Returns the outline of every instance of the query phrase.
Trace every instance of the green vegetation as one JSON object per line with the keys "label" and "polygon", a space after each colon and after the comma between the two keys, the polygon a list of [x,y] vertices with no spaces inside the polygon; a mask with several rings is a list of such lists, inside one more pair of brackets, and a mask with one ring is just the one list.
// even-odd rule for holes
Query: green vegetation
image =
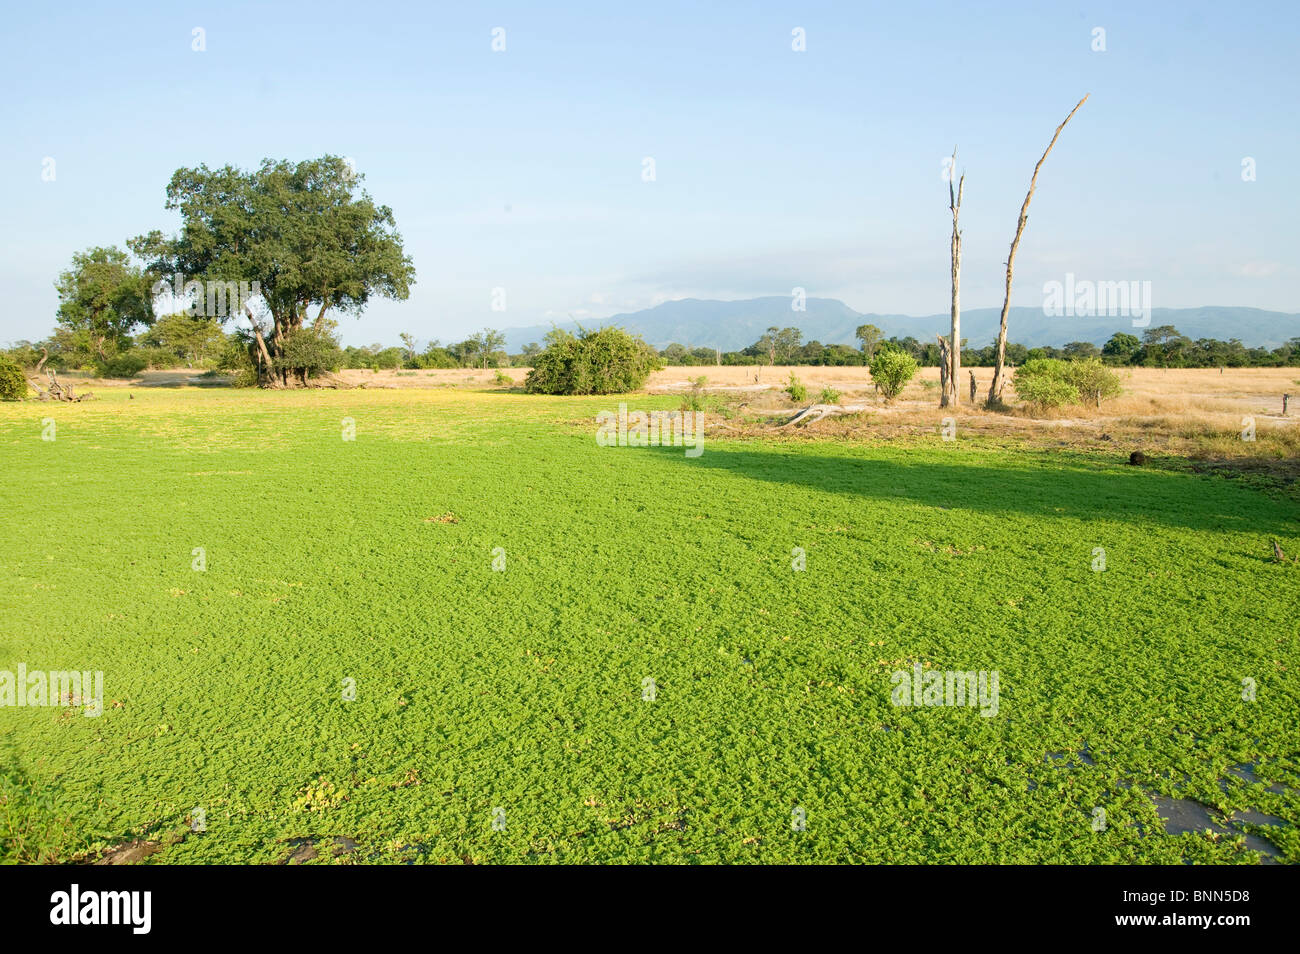
{"label": "green vegetation", "polygon": [[0,354],[0,400],[9,401],[17,401],[22,399],[29,390],[29,386],[22,369],[10,356]]}
{"label": "green vegetation", "polygon": [[547,335],[547,347],[537,355],[525,382],[525,390],[531,393],[572,395],[626,393],[642,387],[651,372],[662,366],[655,352],[640,339],[618,328],[608,327],[573,335],[558,329]]}
{"label": "green vegetation", "polygon": [[892,347],[885,347],[876,352],[870,370],[871,378],[883,397],[888,401],[894,400],[916,373],[918,366],[914,358],[905,352]]}
{"label": "green vegetation", "polygon": [[[1013,341],[1007,343],[1006,358],[1013,367],[1031,359],[1052,358],[1071,360],[1101,357],[1106,364],[1157,367],[1267,367],[1300,365],[1300,336],[1272,349],[1260,347],[1247,348],[1240,340],[1190,339],[1169,325],[1146,330],[1141,339],[1127,333],[1116,333],[1101,349],[1089,341],[1070,342],[1061,347],[1039,346],[1031,348]],[[675,365],[738,365],[775,364],[837,366],[871,364],[878,349],[888,346],[911,355],[920,366],[935,367],[940,363],[940,351],[936,342],[923,342],[912,336],[884,338],[879,328],[869,324],[857,327],[858,350],[843,344],[823,344],[818,341],[802,342],[802,333],[798,328],[770,329],[753,344],[739,351],[716,352],[711,348],[688,349],[674,342],[659,352],[667,363]],[[996,350],[993,344],[980,348],[969,347],[962,339],[962,367],[990,367],[995,364]]]}
{"label": "green vegetation", "polygon": [[[0,668],[103,670],[103,716],[85,719],[77,709],[0,707],[0,851],[6,860],[83,860],[136,837],[166,842],[201,808],[207,828],[149,856],[149,864],[282,860],[296,837],[349,836],[361,846],[342,860],[372,862],[1255,862],[1239,837],[1164,834],[1149,792],[1275,815],[1290,827],[1258,829],[1300,862],[1300,647],[1294,637],[1300,566],[1269,560],[1269,539],[1300,553],[1296,503],[1227,480],[1090,458],[926,437],[905,443],[710,441],[695,460],[675,448],[597,448],[593,420],[612,401],[464,390],[278,392],[182,389],[108,394],[90,405],[7,404],[0,408],[0,505],[13,532],[0,539],[0,601],[6,609]],[[1000,672],[1000,712],[892,705],[890,674],[912,668]],[[1242,783],[1228,768],[1247,761],[1264,784]],[[670,409],[678,398],[637,396],[635,407]],[[54,415],[58,440],[41,441],[42,417]],[[792,809],[806,811],[807,831],[792,831]],[[792,548],[806,550],[806,569],[792,569]],[[1106,809],[1106,830],[1093,831],[1094,808]],[[1255,702],[1242,701],[1245,677],[1256,682]],[[342,419],[355,421],[355,441],[342,440]]]}
{"label": "green vegetation", "polygon": [[[405,299],[415,279],[414,265],[405,253],[391,208],[376,205],[361,185],[362,178],[341,157],[329,156],[297,163],[267,160],[252,173],[228,166],[213,171],[204,166],[176,171],[168,185],[166,208],[180,210],[183,229],[171,238],[156,230],[131,240],[131,249],[147,263],[147,273],[162,276],[175,274],[212,283],[258,282],[258,307],[270,315],[267,328],[249,306],[242,317],[251,324],[255,346],[252,350],[260,383],[287,384],[295,373],[303,375],[302,356],[287,359],[284,350],[292,332],[301,329],[313,304],[317,326],[328,311],[358,315],[373,297]],[[224,320],[239,312],[229,308],[217,316]]]}
{"label": "green vegetation", "polygon": [[808,394],[806,385],[799,379],[795,372],[791,371],[785,389],[786,394],[790,397],[792,401],[799,402],[806,401]]}
{"label": "green vegetation", "polygon": [[148,360],[137,351],[125,351],[98,362],[97,367],[97,372],[101,377],[129,379],[135,377],[148,366]]}
{"label": "green vegetation", "polygon": [[1036,408],[1053,408],[1090,402],[1099,408],[1103,400],[1118,396],[1121,389],[1118,375],[1095,357],[1068,362],[1057,359],[1043,358],[1031,359],[1014,372],[1014,386],[1019,397]]}

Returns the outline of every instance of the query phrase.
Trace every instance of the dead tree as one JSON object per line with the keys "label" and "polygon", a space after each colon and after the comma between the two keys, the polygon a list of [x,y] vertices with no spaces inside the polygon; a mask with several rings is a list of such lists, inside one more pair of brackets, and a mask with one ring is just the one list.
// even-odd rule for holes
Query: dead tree
{"label": "dead tree", "polygon": [[35,379],[29,378],[28,381],[32,388],[37,392],[38,400],[56,400],[76,403],[93,398],[93,393],[89,392],[78,395],[71,384],[60,384],[54,371],[47,371],[49,381],[48,390],[43,390]]}
{"label": "dead tree", "polygon": [[869,410],[868,406],[864,404],[844,405],[814,404],[800,411],[778,427],[786,427],[815,422],[827,417],[858,414]]}
{"label": "dead tree", "polygon": [[974,405],[977,395],[977,383],[973,371],[968,371],[969,377],[969,394],[970,402]]}
{"label": "dead tree", "polygon": [[1011,245],[1006,267],[1004,303],[1002,307],[994,370],[987,401],[988,405],[997,405],[1001,403],[1005,380],[1004,370],[1007,327],[1015,255],[1027,222],[1027,213],[1036,185],[1037,175],[1065,126],[1087,99],[1086,94],[1057,128],[1046,150],[1036,165],[1027,194],[1021,209],[1015,234]]}
{"label": "dead tree", "polygon": [[960,314],[959,293],[961,246],[961,234],[959,230],[959,215],[964,187],[964,172],[954,193],[952,180],[956,173],[955,167],[956,147],[954,148],[948,179],[952,224],[951,247],[951,315],[950,340],[946,348],[940,335],[941,365],[941,407],[959,404],[960,348]]}
{"label": "dead tree", "polygon": [[937,337],[940,356],[939,367],[941,392],[940,407],[947,407],[950,402],[950,391],[952,396],[951,403],[955,403],[956,385],[951,376],[951,350],[948,338],[939,333]]}

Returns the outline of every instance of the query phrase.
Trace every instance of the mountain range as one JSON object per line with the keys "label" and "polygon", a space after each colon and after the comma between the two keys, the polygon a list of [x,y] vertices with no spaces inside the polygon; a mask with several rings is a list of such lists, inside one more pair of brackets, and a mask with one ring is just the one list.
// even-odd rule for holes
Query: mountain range
{"label": "mountain range", "polygon": [[[808,298],[805,311],[793,311],[791,297],[775,296],[733,301],[682,299],[665,302],[652,308],[596,320],[563,323],[557,327],[572,331],[579,327],[621,326],[659,349],[671,343],[733,351],[751,345],[771,326],[800,328],[805,342],[857,345],[854,331],[862,324],[876,324],[886,338],[911,336],[923,342],[948,331],[950,319],[947,313],[919,317],[897,314],[860,313],[837,299]],[[1008,318],[1008,340],[1030,346],[1060,346],[1072,341],[1090,341],[1100,346],[1116,332],[1127,332],[1140,338],[1145,328],[1172,325],[1189,338],[1240,339],[1245,346],[1274,348],[1300,334],[1300,314],[1241,307],[1207,307],[1183,309],[1153,308],[1147,325],[1135,328],[1130,317],[1050,317],[1041,308],[1013,307]],[[969,347],[982,347],[995,341],[999,324],[1000,308],[977,308],[962,312],[962,334]],[[508,351],[514,353],[530,342],[540,343],[552,325],[505,330]]]}

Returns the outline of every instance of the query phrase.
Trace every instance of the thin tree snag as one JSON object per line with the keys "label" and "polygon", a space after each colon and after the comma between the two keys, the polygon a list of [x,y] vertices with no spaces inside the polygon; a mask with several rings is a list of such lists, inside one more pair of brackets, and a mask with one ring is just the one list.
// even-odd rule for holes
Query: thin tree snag
{"label": "thin tree snag", "polygon": [[952,181],[955,174],[956,147],[954,146],[948,180],[952,221],[951,252],[951,337],[947,355],[942,357],[947,373],[943,376],[940,407],[959,404],[960,347],[960,308],[959,299],[961,240],[958,221],[964,187],[964,172],[961,176],[955,194]]}
{"label": "thin tree snag", "polygon": [[969,377],[969,394],[970,402],[974,404],[977,397],[977,383],[973,371],[968,371]]}
{"label": "thin tree snag", "polygon": [[1002,307],[994,371],[987,400],[988,405],[1000,405],[1005,384],[1004,367],[1008,316],[1013,274],[1014,259],[1027,222],[1027,212],[1035,189],[1038,174],[1064,128],[1077,111],[1089,98],[1085,95],[1056,129],[1051,141],[1035,168],[1027,194],[1021,209],[1016,232],[1010,247],[1006,270],[1004,303]]}
{"label": "thin tree snag", "polygon": [[938,345],[940,354],[939,366],[941,391],[940,407],[947,407],[950,402],[950,392],[953,398],[951,403],[955,403],[956,384],[951,378],[951,350],[948,338],[941,334],[937,334]]}

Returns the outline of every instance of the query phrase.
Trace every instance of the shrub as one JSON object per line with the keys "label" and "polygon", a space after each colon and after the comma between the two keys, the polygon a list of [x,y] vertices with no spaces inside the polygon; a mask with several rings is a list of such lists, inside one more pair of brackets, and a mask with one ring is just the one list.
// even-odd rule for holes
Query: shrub
{"label": "shrub", "polygon": [[806,400],[808,395],[806,385],[797,377],[796,373],[791,370],[785,391],[794,402],[802,402]]}
{"label": "shrub", "polygon": [[1058,359],[1040,358],[1031,358],[1016,370],[1013,381],[1017,394],[1030,405],[1041,409],[1054,408],[1077,403],[1079,395],[1078,388],[1066,378],[1066,363]]}
{"label": "shrub", "polygon": [[26,395],[29,385],[20,365],[7,355],[0,355],[0,400],[13,401],[21,400]]}
{"label": "shrub", "polygon": [[509,386],[513,384],[513,378],[508,374],[500,370],[497,370],[494,375],[494,380],[497,385],[502,386]]}
{"label": "shrub", "polygon": [[130,350],[113,356],[98,363],[97,370],[99,376],[107,378],[133,378],[148,366],[148,357],[137,350]]}
{"label": "shrub", "polygon": [[434,346],[430,346],[423,354],[417,355],[411,365],[420,369],[452,369],[460,367],[460,362],[445,348]]}
{"label": "shrub", "polygon": [[691,389],[683,398],[681,405],[681,411],[702,411],[706,409],[706,400],[703,389],[708,380],[705,375],[690,379]]}
{"label": "shrub", "polygon": [[918,368],[917,362],[910,354],[894,348],[883,348],[874,355],[870,370],[873,382],[887,401],[892,401],[897,397],[915,374]]}
{"label": "shrub", "polygon": [[1119,375],[1107,366],[1097,357],[1073,361],[1067,364],[1064,378],[1077,388],[1079,402],[1092,400],[1099,409],[1103,400],[1111,399],[1119,395],[1121,390]]}
{"label": "shrub", "polygon": [[311,374],[338,369],[343,357],[338,345],[328,333],[313,326],[305,326],[292,329],[284,336],[281,355],[276,359],[276,370],[292,372],[305,383]]}
{"label": "shrub", "polygon": [[1017,370],[1013,381],[1017,394],[1028,403],[1038,408],[1054,408],[1091,401],[1099,407],[1102,400],[1116,397],[1120,392],[1119,376],[1096,358],[1068,362],[1057,359],[1043,358],[1029,360]]}
{"label": "shrub", "polygon": [[821,392],[819,398],[819,403],[826,404],[838,404],[842,394],[839,390],[829,387],[824,387]]}
{"label": "shrub", "polygon": [[593,331],[581,331],[577,336],[557,329],[547,336],[547,347],[536,356],[525,382],[525,390],[531,393],[564,394],[570,395],[624,393],[641,387],[651,372],[663,366],[656,352],[642,340],[619,328],[609,327]]}

